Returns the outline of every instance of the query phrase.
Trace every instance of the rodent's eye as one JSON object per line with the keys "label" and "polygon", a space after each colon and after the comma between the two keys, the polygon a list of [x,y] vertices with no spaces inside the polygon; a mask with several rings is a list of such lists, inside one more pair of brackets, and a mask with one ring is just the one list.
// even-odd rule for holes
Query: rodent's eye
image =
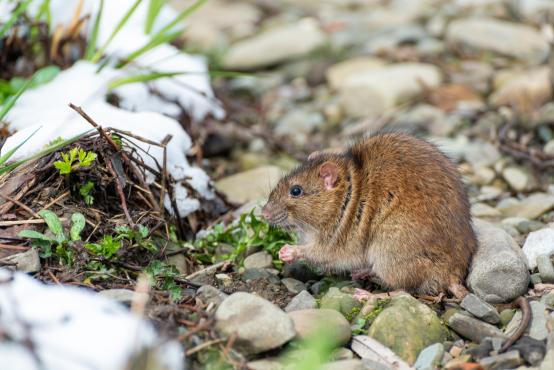
{"label": "rodent's eye", "polygon": [[303,191],[302,187],[298,185],[295,185],[290,188],[290,195],[294,197],[298,197],[298,196],[302,195]]}

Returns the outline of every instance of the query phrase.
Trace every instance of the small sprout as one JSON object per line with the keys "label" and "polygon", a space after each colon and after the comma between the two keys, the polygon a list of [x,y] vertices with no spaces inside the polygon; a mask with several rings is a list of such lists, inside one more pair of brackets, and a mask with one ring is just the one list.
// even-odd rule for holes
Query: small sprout
{"label": "small sprout", "polygon": [[92,205],[94,201],[94,197],[90,194],[91,192],[94,188],[94,183],[91,181],[87,181],[85,184],[79,187],[79,192],[82,197],[84,201],[88,206]]}
{"label": "small sprout", "polygon": [[118,252],[121,247],[121,241],[117,239],[110,235],[105,235],[102,240],[98,243],[90,243],[85,245],[85,248],[92,252],[93,254],[101,256],[107,259],[111,258]]}
{"label": "small sprout", "polygon": [[60,175],[69,175],[73,171],[79,168],[91,166],[97,157],[97,154],[93,152],[88,152],[78,147],[70,149],[69,153],[61,153],[62,159],[63,160],[54,162],[54,166],[59,170]]}

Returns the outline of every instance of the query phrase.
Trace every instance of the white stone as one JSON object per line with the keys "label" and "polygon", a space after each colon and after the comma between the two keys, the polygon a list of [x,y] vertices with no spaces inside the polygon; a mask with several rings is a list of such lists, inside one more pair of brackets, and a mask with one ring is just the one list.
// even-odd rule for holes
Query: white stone
{"label": "white stone", "polygon": [[531,220],[536,218],[554,208],[554,194],[538,193],[534,193],[520,200],[513,198],[509,198],[499,202],[496,208],[506,217],[515,217],[515,216],[527,218]]}
{"label": "white stone", "polygon": [[315,20],[310,18],[300,20],[296,23],[277,26],[260,34],[241,41],[231,46],[229,50],[223,57],[222,65],[226,68],[233,70],[246,70],[270,66],[288,60],[294,59],[305,55],[323,45],[326,39],[325,35]]}
{"label": "white stone", "polygon": [[522,250],[526,257],[531,270],[537,267],[537,257],[542,254],[545,254],[551,256],[554,252],[554,228],[547,228],[539,230],[530,233],[527,237],[523,246]]}
{"label": "white stone", "polygon": [[437,87],[443,79],[439,68],[431,64],[415,63],[399,63],[375,69],[348,77],[341,85],[339,92],[339,98],[341,105],[347,114],[353,117],[376,116],[399,104],[420,94],[424,88]]}
{"label": "white stone", "polygon": [[326,72],[326,76],[328,83],[331,88],[336,90],[340,88],[346,80],[362,73],[369,72],[377,68],[383,67],[385,63],[382,59],[371,57],[357,57],[350,59],[338,63],[330,67]]}
{"label": "white stone", "polygon": [[244,203],[256,200],[264,199],[268,196],[270,191],[277,183],[283,174],[282,170],[275,166],[263,166],[226,177],[216,182],[215,186],[220,191],[226,195],[228,200],[234,203]]}
{"label": "white stone", "polygon": [[503,177],[513,190],[520,192],[527,190],[531,190],[536,184],[534,177],[524,168],[513,166],[515,167],[507,167],[503,170],[502,175]]}
{"label": "white stone", "polygon": [[494,208],[484,203],[476,203],[471,206],[471,214],[473,217],[486,218],[497,218],[501,216],[501,212]]}
{"label": "white stone", "polygon": [[456,50],[460,49],[469,52],[493,52],[498,54],[515,58],[523,62],[531,64],[540,64],[547,58],[550,49],[547,39],[538,31],[530,26],[489,18],[476,18],[460,19],[452,21],[448,26],[446,38],[450,45]]}

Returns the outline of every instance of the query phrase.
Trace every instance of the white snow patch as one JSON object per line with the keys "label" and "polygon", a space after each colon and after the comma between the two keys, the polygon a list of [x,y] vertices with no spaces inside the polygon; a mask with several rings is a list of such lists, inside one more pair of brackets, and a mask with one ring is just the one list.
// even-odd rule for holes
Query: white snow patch
{"label": "white snow patch", "polygon": [[[189,166],[185,155],[191,148],[191,139],[176,120],[155,112],[130,112],[108,104],[104,99],[107,92],[107,82],[119,75],[120,71],[106,67],[100,73],[96,73],[97,66],[89,62],[81,61],[70,68],[62,72],[50,83],[29,91],[22,95],[7,117],[11,128],[18,129],[17,133],[8,138],[1,152],[5,153],[20,143],[39,127],[39,130],[27,143],[20,148],[12,158],[14,160],[22,159],[39,151],[50,142],[60,137],[66,139],[87,131],[93,127],[67,105],[71,102],[82,107],[96,122],[104,127],[111,127],[131,132],[159,143],[168,135],[173,135],[167,147],[167,169],[176,181],[175,190],[179,215],[184,216],[198,209],[200,202],[188,196],[186,188],[180,184],[184,180],[205,199],[213,199],[214,195],[209,178],[201,169]],[[157,168],[156,161],[161,165],[163,161],[163,151],[160,147],[149,145],[137,140],[130,139],[157,160],[142,154],[142,158],[150,167]],[[171,210],[169,199],[166,199],[166,207]],[[146,180],[152,181],[152,177]]]}
{"label": "white snow patch", "polygon": [[[0,328],[4,336],[10,339],[0,342],[0,369],[32,370],[36,369],[53,370],[117,370],[124,369],[131,358],[147,348],[153,348],[157,356],[167,370],[179,370],[183,368],[184,358],[181,348],[176,342],[164,342],[157,335],[151,324],[132,314],[120,304],[81,288],[45,285],[22,273],[0,269]],[[26,341],[33,343],[36,358],[32,356]]]}

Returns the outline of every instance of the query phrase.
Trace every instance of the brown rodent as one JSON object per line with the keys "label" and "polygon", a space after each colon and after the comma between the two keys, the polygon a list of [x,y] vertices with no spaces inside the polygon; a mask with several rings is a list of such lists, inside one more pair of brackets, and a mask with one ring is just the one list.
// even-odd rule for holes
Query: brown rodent
{"label": "brown rodent", "polygon": [[376,134],[361,141],[342,153],[321,153],[311,157],[302,165],[280,180],[263,209],[263,214],[271,224],[301,231],[305,239],[303,245],[283,247],[280,254],[284,262],[302,258],[316,265],[335,271],[356,271],[370,269],[385,288],[405,290],[414,293],[435,295],[450,289],[457,295],[464,295],[463,283],[476,245],[476,239],[471,222],[469,203],[458,171],[445,155],[430,143],[402,133]]}

